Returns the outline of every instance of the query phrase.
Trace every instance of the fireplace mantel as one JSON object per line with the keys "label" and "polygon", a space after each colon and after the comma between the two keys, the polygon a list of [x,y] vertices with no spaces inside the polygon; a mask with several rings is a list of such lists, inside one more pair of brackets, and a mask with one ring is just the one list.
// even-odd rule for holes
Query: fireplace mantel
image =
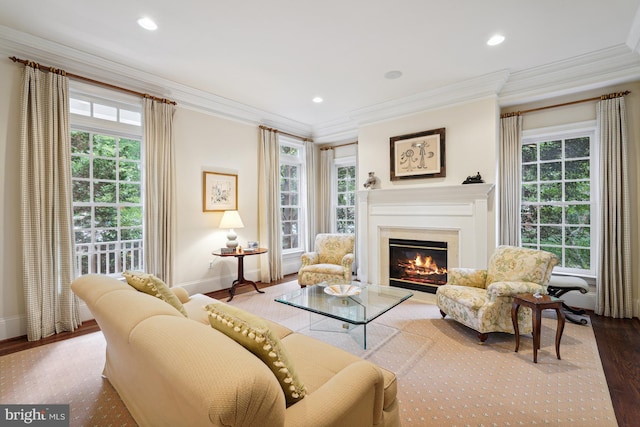
{"label": "fireplace mantel", "polygon": [[379,272],[388,250],[381,247],[390,234],[425,234],[436,233],[444,234],[457,241],[453,246],[456,252],[452,257],[459,265],[450,265],[450,267],[460,266],[481,268],[486,266],[487,258],[487,249],[494,246],[493,227],[490,223],[493,218],[493,209],[490,202],[494,188],[494,184],[468,184],[449,186],[415,187],[358,191],[358,236],[357,240],[358,276],[362,281],[386,285],[384,275]]}

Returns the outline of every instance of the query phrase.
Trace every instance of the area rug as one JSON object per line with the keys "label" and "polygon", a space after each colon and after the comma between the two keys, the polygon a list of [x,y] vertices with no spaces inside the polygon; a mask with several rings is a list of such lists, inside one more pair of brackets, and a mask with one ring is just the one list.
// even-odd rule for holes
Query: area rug
{"label": "area rug", "polygon": [[[590,326],[567,324],[561,343],[561,360],[556,360],[554,344],[556,318],[543,318],[542,343],[537,365],[532,362],[532,340],[530,335],[523,335],[519,352],[515,354],[513,335],[492,333],[485,344],[479,345],[475,332],[449,319],[442,319],[436,306],[429,302],[429,296],[418,294],[381,316],[368,326],[368,349],[362,349],[360,328],[346,333],[317,331],[308,313],[274,301],[275,296],[297,289],[296,281],[263,289],[265,294],[252,292],[236,295],[231,304],[342,348],[395,372],[398,378],[398,396],[402,426],[496,426],[535,425],[597,427],[617,425],[593,332]],[[101,377],[105,354],[105,342],[102,333],[98,332],[0,357],[0,402],[37,404],[70,403],[71,426],[136,426],[135,422],[109,382]]]}
{"label": "area rug", "polygon": [[298,289],[297,281],[264,289],[266,294],[251,292],[236,296],[231,303],[300,332],[340,347],[396,373],[402,426],[502,426],[525,425],[617,426],[616,420],[592,328],[567,322],[560,346],[561,361],[555,356],[555,333],[557,320],[548,309],[542,321],[541,344],[537,365],[533,363],[531,334],[522,335],[518,354],[514,352],[515,342],[512,334],[492,333],[484,344],[480,344],[475,332],[448,318],[442,319],[437,306],[432,303],[434,296],[415,292],[415,296],[374,320],[367,328],[370,344],[365,351],[359,344],[362,331],[358,328],[348,333],[317,332],[309,328],[311,319],[307,312],[273,301],[276,296]]}

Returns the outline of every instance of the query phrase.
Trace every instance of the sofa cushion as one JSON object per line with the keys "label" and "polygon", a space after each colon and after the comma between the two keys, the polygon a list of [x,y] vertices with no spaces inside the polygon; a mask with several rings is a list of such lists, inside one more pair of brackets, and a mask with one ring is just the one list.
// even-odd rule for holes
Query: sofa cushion
{"label": "sofa cushion", "polygon": [[270,330],[266,322],[260,318],[240,309],[221,302],[216,302],[206,306],[211,326],[233,339],[259,358],[267,365],[277,378],[285,395],[288,406],[305,397],[306,390],[293,368],[289,358],[276,333]]}
{"label": "sofa cushion", "polygon": [[170,304],[186,317],[188,317],[180,300],[172,290],[160,279],[152,274],[136,271],[126,271],[122,274],[126,279],[128,284],[137,290],[156,297]]}

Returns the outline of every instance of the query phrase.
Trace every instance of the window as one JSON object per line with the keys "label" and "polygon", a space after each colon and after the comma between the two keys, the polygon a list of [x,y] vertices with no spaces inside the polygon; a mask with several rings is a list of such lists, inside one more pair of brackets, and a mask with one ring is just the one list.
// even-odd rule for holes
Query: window
{"label": "window", "polygon": [[294,141],[281,137],[280,148],[280,193],[281,209],[282,245],[283,253],[302,250],[304,246],[304,221],[305,210],[303,209],[304,193],[304,146]]}
{"label": "window", "polygon": [[355,158],[350,157],[345,159],[336,159],[334,162],[334,188],[332,200],[333,212],[333,224],[334,232],[351,234],[355,233],[355,217],[356,195],[356,171]]}
{"label": "window", "polygon": [[143,270],[143,204],[142,121],[141,104],[129,104],[79,92],[71,91],[70,100],[71,122],[71,152],[74,229],[77,271],[80,275],[89,273],[116,274],[129,269]]}
{"label": "window", "polygon": [[595,146],[595,134],[593,129],[586,130],[542,135],[524,136],[522,145],[521,206],[521,243],[523,247],[545,250],[556,254],[560,261],[555,270],[561,272],[594,276],[597,245],[597,192]]}

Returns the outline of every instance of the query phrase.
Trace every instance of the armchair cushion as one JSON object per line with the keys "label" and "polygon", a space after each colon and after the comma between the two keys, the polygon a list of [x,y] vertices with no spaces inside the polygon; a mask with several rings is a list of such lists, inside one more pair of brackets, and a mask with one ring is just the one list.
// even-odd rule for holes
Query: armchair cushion
{"label": "armchair cushion", "polygon": [[354,253],[355,237],[351,234],[317,234],[315,241],[315,251],[304,253],[301,258],[302,264],[298,273],[298,281],[301,286],[311,285],[323,282],[331,282],[346,283],[351,281],[352,275],[352,267],[354,260]]}

